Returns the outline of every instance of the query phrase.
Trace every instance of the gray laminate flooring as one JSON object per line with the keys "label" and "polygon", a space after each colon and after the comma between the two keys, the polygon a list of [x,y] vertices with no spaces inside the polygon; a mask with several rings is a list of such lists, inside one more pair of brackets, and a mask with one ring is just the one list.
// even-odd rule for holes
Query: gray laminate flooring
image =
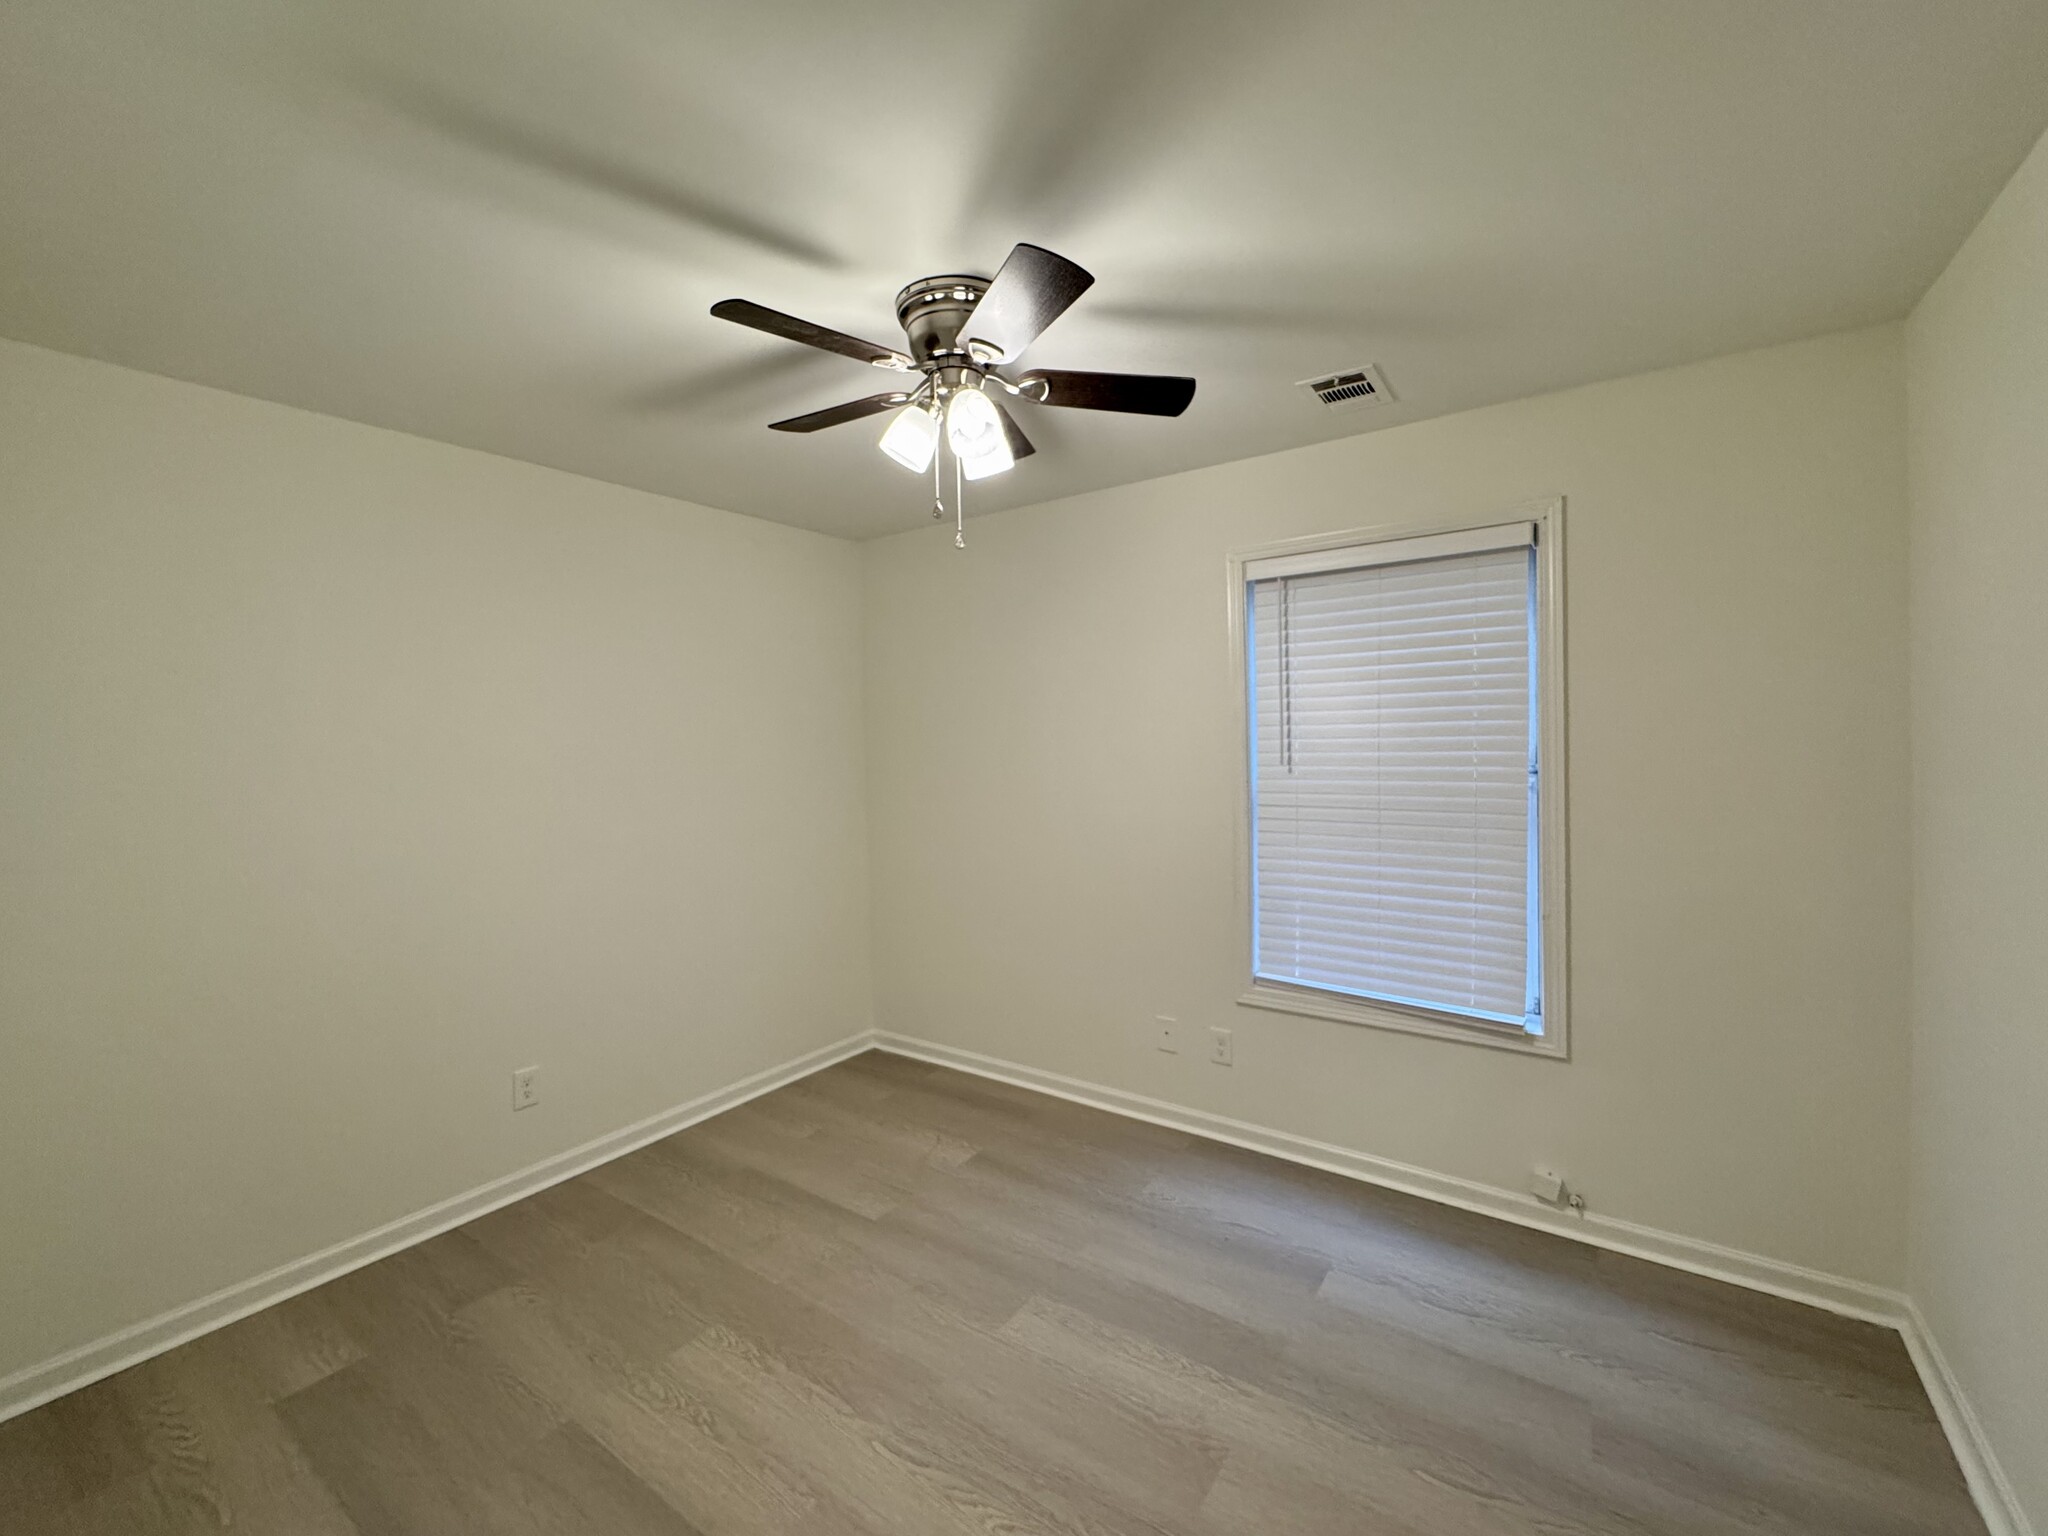
{"label": "gray laminate flooring", "polygon": [[209,1532],[546,1536],[959,1536],[963,1533],[1420,1536],[1617,1533],[1951,1536],[1983,1530],[1901,1343],[1892,1332],[896,1056],[856,1058],[0,1426],[0,1531],[102,1536]]}

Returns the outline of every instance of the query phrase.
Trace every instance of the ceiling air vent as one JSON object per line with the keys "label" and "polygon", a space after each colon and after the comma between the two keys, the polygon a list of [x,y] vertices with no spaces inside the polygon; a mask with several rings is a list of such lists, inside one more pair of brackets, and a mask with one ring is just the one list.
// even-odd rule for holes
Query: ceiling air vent
{"label": "ceiling air vent", "polygon": [[1379,369],[1371,364],[1300,382],[1298,386],[1308,392],[1333,412],[1354,411],[1378,405],[1393,398]]}

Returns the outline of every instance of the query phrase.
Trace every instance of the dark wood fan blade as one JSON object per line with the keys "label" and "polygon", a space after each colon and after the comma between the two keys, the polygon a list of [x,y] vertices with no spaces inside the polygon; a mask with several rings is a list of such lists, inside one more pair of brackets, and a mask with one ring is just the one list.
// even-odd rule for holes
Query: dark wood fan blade
{"label": "dark wood fan blade", "polygon": [[728,299],[712,306],[710,313],[715,317],[807,345],[836,353],[876,366],[904,370],[912,368],[912,360],[903,353],[740,299]]}
{"label": "dark wood fan blade", "polygon": [[771,430],[790,432],[812,432],[882,413],[908,402],[910,395],[904,392],[891,392],[864,398],[800,416],[770,423]]}
{"label": "dark wood fan blade", "polygon": [[1184,411],[1194,396],[1197,381],[1186,377],[1087,372],[1042,369],[1029,372],[1018,381],[1023,397],[1052,406],[1176,417]]}
{"label": "dark wood fan blade", "polygon": [[621,199],[662,216],[680,220],[724,238],[744,242],[787,259],[827,269],[845,269],[846,258],[795,231],[761,219],[750,210],[694,189],[664,173],[650,172],[628,162],[584,148],[554,132],[514,117],[487,111],[403,77],[359,71],[342,77],[374,103],[393,109],[452,144],[493,155],[585,190]]}
{"label": "dark wood fan blade", "polygon": [[991,402],[995,407],[1002,424],[1013,459],[1021,459],[1035,453],[1035,447],[1003,404],[991,396]]}
{"label": "dark wood fan blade", "polygon": [[1094,277],[1076,264],[1040,247],[1021,243],[1014,247],[960,332],[968,342],[979,341],[996,350],[1004,360],[1013,360],[1092,285]]}

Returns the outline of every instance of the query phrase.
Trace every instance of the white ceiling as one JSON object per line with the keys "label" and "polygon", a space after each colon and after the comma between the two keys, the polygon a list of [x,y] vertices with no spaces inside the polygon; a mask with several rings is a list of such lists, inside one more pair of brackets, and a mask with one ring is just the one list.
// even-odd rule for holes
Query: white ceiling
{"label": "white ceiling", "polygon": [[[737,295],[891,344],[895,289],[925,273],[992,270],[1016,240],[1045,244],[1092,269],[1098,284],[1030,353],[1042,365],[1194,374],[1201,390],[1179,421],[1017,408],[1041,454],[969,494],[975,508],[1027,503],[1718,353],[1898,316],[1925,289],[2048,121],[2048,4],[2013,0],[1312,0],[1021,0],[921,5],[824,0],[6,0],[0,27],[0,334],[850,537],[917,526],[929,493],[873,449],[879,421],[800,438],[764,432],[766,421],[875,391],[874,371],[708,318],[711,302]],[[1290,387],[1296,379],[1364,361],[1381,364],[1400,401],[1375,413],[1331,416]]]}

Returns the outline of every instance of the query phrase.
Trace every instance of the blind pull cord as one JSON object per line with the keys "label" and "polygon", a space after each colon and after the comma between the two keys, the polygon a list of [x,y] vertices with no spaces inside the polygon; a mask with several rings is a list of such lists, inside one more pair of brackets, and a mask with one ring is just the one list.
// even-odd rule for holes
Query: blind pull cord
{"label": "blind pull cord", "polygon": [[1290,774],[1294,769],[1291,655],[1291,579],[1282,577],[1279,584],[1279,651],[1278,662],[1280,693],[1281,756],[1283,769]]}

